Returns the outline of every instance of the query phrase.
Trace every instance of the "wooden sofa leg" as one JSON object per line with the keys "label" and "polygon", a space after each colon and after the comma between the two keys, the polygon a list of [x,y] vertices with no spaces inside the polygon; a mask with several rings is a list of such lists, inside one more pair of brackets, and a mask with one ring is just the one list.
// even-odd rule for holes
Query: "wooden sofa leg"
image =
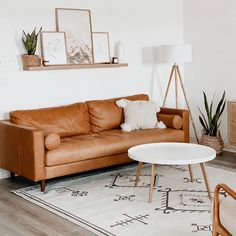
{"label": "wooden sofa leg", "polygon": [[14,181],[15,179],[15,174],[12,172],[10,172],[10,177],[11,181]]}
{"label": "wooden sofa leg", "polygon": [[46,181],[45,180],[41,180],[40,184],[41,190],[41,192],[45,192],[46,185]]}

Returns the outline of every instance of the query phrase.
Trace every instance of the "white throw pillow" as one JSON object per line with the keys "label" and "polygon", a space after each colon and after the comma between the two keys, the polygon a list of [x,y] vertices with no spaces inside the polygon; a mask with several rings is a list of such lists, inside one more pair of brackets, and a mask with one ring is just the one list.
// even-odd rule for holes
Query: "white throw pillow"
{"label": "white throw pillow", "polygon": [[121,126],[122,130],[128,132],[132,131],[133,130],[145,129],[156,128],[166,128],[166,127],[163,122],[158,122],[157,118],[156,113],[160,111],[160,107],[155,103],[157,102],[149,101],[132,101],[124,99],[122,99],[115,102],[120,107],[124,109],[124,121],[125,121]]}

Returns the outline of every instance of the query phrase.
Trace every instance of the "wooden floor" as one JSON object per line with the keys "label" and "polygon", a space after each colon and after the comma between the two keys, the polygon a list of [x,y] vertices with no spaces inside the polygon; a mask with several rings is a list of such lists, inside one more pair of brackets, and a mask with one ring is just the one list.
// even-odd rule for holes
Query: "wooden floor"
{"label": "wooden floor", "polygon": [[96,235],[84,229],[71,222],[64,219],[50,212],[27,201],[21,198],[10,192],[11,190],[20,188],[29,184],[26,180],[23,184],[22,178],[18,178],[14,183],[9,179],[0,180],[0,236],[50,236],[92,236]]}
{"label": "wooden floor", "polygon": [[[52,213],[29,202],[9,192],[12,190],[32,185],[32,183],[20,177],[16,177],[16,180],[13,182],[9,179],[0,180],[0,236],[32,236],[36,235],[65,236],[89,236],[96,235]],[[210,164],[236,170],[236,153],[225,152],[220,156],[219,156],[214,160],[209,163]]]}
{"label": "wooden floor", "polygon": [[224,151],[221,155],[217,156],[214,160],[210,162],[210,164],[223,167],[223,168],[228,169],[232,169],[236,170],[236,153],[228,152],[229,151]]}

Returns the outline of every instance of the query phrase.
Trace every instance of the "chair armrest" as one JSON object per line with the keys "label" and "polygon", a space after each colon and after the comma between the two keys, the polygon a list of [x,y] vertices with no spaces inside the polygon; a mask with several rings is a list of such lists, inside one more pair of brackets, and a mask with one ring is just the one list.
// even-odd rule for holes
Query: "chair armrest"
{"label": "chair armrest", "polygon": [[184,109],[167,108],[165,108],[161,107],[161,109],[159,113],[161,114],[176,115],[180,115],[178,116],[182,117],[183,121],[183,128],[182,128],[184,132],[184,140],[187,144],[189,141],[189,111]]}
{"label": "chair armrest", "polygon": [[219,193],[221,189],[222,189],[234,199],[236,200],[236,192],[229,187],[225,184],[218,184],[215,189],[215,195],[218,195],[219,198]]}
{"label": "chair armrest", "polygon": [[32,127],[14,124],[9,121],[0,121],[0,167],[12,172],[18,174],[34,181],[45,179],[45,163],[44,159],[45,155],[44,138],[44,133],[42,130]]}
{"label": "chair armrest", "polygon": [[222,235],[232,235],[221,225],[220,220],[220,214],[219,210],[220,200],[219,194],[221,189],[222,189],[234,199],[236,200],[236,192],[234,191],[229,187],[225,184],[218,184],[215,189],[214,194],[213,214],[213,227],[216,227],[220,225],[220,228],[217,230],[221,230]]}

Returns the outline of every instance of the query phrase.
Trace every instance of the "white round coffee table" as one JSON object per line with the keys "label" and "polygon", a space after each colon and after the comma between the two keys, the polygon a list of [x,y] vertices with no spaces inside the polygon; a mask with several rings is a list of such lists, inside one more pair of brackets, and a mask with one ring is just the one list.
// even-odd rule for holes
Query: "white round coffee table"
{"label": "white round coffee table", "polygon": [[211,199],[211,195],[208,183],[208,181],[205,169],[205,162],[212,160],[216,157],[216,152],[214,149],[204,146],[196,144],[182,143],[169,143],[163,142],[165,143],[153,143],[140,145],[132,147],[128,151],[128,156],[132,159],[138,161],[138,168],[135,183],[136,187],[140,176],[143,162],[152,164],[151,176],[150,179],[149,202],[152,202],[153,188],[156,169],[157,165],[162,165],[160,164],[169,165],[189,165],[190,178],[192,182],[193,178],[191,167],[191,164],[200,164],[209,198]]}

